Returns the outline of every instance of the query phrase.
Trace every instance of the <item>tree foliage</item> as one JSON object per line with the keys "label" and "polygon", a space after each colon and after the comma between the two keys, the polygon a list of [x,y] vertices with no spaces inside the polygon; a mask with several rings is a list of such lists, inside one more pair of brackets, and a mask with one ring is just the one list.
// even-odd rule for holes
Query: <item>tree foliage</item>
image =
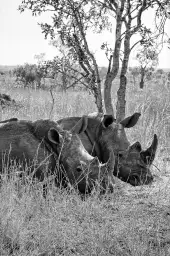
{"label": "tree foliage", "polygon": [[55,38],[55,33],[57,33],[60,37],[63,45],[69,49],[69,53],[74,61],[74,63],[80,66],[79,70],[80,70],[81,75],[88,85],[95,97],[96,103],[99,111],[103,112],[102,100],[101,95],[101,83],[99,73],[99,69],[95,58],[89,46],[87,39],[87,32],[91,29],[97,32],[101,32],[104,27],[109,26],[108,22],[108,18],[104,10],[96,6],[95,1],[72,1],[68,0],[58,1],[52,1],[47,0],[33,1],[27,0],[29,1],[23,1],[19,8],[21,12],[28,8],[31,10],[33,15],[37,15],[47,11],[51,11],[52,15],[52,23],[50,24],[45,23],[40,25],[45,36],[45,37],[50,36],[51,40]]}
{"label": "tree foliage", "polygon": [[146,45],[145,47],[145,45],[141,48],[139,49],[137,54],[136,57],[139,63],[139,70],[141,78],[140,81],[140,85],[139,85],[141,89],[143,89],[146,78],[147,79],[149,80],[154,70],[158,64],[158,52],[156,47],[153,47],[153,42],[150,46]]}
{"label": "tree foliage", "polygon": [[70,88],[73,88],[78,87],[76,88],[81,88],[82,86],[91,91],[91,88],[89,88],[89,84],[87,83],[86,82],[84,75],[81,71],[79,67],[75,64],[73,60],[67,57],[67,58],[57,56],[52,60],[51,60],[44,62],[44,65],[47,71],[48,77],[55,79],[58,87],[59,87],[64,91],[65,91]]}
{"label": "tree foliage", "polygon": [[[151,44],[151,41],[160,39],[164,34],[164,27],[166,19],[168,18],[167,11],[168,0],[132,0],[104,0],[106,1],[98,0],[40,0],[36,1],[30,0],[23,0],[19,8],[21,12],[27,9],[31,10],[34,16],[47,12],[51,13],[51,23],[41,23],[40,26],[46,38],[50,36],[51,39],[55,39],[57,33],[60,36],[62,43],[68,50],[75,63],[80,66],[81,72],[88,82],[89,86],[95,97],[96,102],[99,112],[103,111],[101,92],[101,79],[99,73],[99,68],[94,55],[88,42],[88,31],[93,31],[96,33],[100,33],[105,29],[113,29],[114,24],[116,24],[115,35],[115,39],[110,47],[107,42],[108,41],[102,43],[102,49],[105,50],[109,60],[107,73],[104,86],[104,99],[106,112],[113,114],[114,110],[112,103],[111,93],[112,83],[118,74],[119,71],[120,75],[120,83],[117,95],[116,117],[119,120],[123,118],[125,114],[125,100],[127,81],[126,75],[127,71],[130,54],[136,45],[140,43],[144,47]],[[156,30],[152,31],[142,22],[142,14],[152,8],[154,10],[156,19]],[[131,42],[132,37],[137,34],[139,35],[133,44]]]}

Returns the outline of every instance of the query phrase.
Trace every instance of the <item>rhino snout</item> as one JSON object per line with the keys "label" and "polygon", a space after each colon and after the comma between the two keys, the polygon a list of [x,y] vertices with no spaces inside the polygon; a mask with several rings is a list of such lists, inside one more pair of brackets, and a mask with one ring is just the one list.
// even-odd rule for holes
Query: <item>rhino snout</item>
{"label": "rhino snout", "polygon": [[150,173],[146,173],[148,174],[142,174],[144,175],[138,174],[134,174],[130,177],[129,178],[129,183],[134,186],[145,185],[146,185],[150,184],[153,180],[153,175]]}

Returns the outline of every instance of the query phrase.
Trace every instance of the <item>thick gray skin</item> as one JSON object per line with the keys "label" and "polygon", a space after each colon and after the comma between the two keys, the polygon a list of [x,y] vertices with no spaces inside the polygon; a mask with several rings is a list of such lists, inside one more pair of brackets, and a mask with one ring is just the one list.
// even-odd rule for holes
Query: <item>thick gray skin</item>
{"label": "thick gray skin", "polygon": [[113,154],[107,164],[100,164],[100,163],[97,157],[92,157],[85,149],[78,135],[80,132],[84,130],[84,124],[81,119],[70,131],[63,131],[60,126],[54,122],[49,120],[39,120],[34,122],[28,121],[20,121],[9,119],[9,120],[1,122],[0,129],[0,170],[2,171],[4,162],[8,165],[15,161],[16,164],[30,167],[40,181],[44,180],[44,174],[50,172],[52,175],[56,169],[56,164],[59,160],[60,165],[62,165],[65,172],[70,183],[77,186],[80,192],[85,193],[86,191],[90,192],[94,185],[94,181],[101,181],[104,188],[105,189],[112,177],[112,171],[109,166],[113,166],[114,158]]}
{"label": "thick gray skin", "polygon": [[153,181],[153,177],[149,169],[149,168],[153,161],[154,160],[158,142],[157,137],[157,135],[154,135],[154,138],[151,145],[147,150],[143,151],[140,143],[138,142],[137,142],[132,145],[126,150],[122,152],[119,152],[117,159],[116,157],[116,162],[115,166],[117,166],[114,171],[114,175],[116,175],[122,179],[124,181],[126,181],[135,186],[145,184],[145,185],[150,183]]}
{"label": "thick gray skin", "polygon": [[[133,185],[149,184],[154,179],[149,169],[149,165],[150,166],[154,159],[158,143],[156,134],[151,146],[146,151],[142,151],[141,145],[136,147],[132,145],[133,153],[131,149],[130,144],[126,137],[125,128],[130,128],[134,126],[137,122],[140,116],[140,113],[134,113],[133,115],[126,118],[119,123],[110,115],[99,115],[95,117],[94,115],[79,117],[71,117],[62,119],[56,122],[64,129],[68,130],[72,128],[75,124],[77,122],[82,119],[85,124],[86,129],[79,136],[84,146],[88,152],[94,156],[98,156],[99,160],[104,163],[107,162],[110,152],[113,151],[116,156],[116,161],[113,174],[123,180]],[[141,143],[137,142],[138,146]]]}

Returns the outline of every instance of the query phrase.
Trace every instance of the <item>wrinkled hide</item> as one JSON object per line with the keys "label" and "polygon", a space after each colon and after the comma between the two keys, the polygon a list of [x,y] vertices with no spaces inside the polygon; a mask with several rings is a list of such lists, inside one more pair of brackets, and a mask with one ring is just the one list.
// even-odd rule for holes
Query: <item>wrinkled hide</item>
{"label": "wrinkled hide", "polygon": [[[113,154],[106,164],[100,164],[98,157],[92,157],[85,149],[78,135],[84,130],[85,123],[81,120],[75,124],[70,131],[64,131],[59,125],[52,121],[48,120],[39,120],[34,122],[28,121],[18,121],[14,119],[11,119],[1,122],[0,131],[0,170],[2,171],[4,164],[10,165],[13,162],[18,165],[22,164],[22,166],[31,168],[35,175],[40,181],[44,180],[45,173],[55,174],[63,180],[68,180],[72,185],[77,186],[80,192],[91,191],[96,181],[101,182],[101,183],[105,189],[108,184],[108,180],[112,179],[112,173],[115,159]],[[62,168],[57,168],[58,164]]]}
{"label": "wrinkled hide", "polygon": [[149,168],[152,163],[154,159],[158,143],[158,140],[156,135],[154,135],[153,141],[150,147],[146,150],[142,150],[141,143],[137,142],[130,146],[126,151],[120,152],[118,153],[118,157],[116,158],[116,162],[114,171],[114,175],[119,177],[120,178],[124,181],[129,182],[130,184],[135,186],[144,184],[148,184],[152,182],[153,180],[153,176],[151,173]]}
{"label": "wrinkled hide", "polygon": [[[84,146],[88,152],[94,156],[98,156],[99,160],[104,163],[107,162],[111,151],[116,155],[116,161],[114,169],[114,174],[123,180],[128,182],[133,185],[149,184],[152,180],[150,171],[148,168],[153,161],[155,156],[157,145],[157,138],[155,134],[154,143],[155,144],[152,148],[142,152],[135,151],[137,152],[133,155],[131,148],[125,132],[125,128],[130,128],[134,126],[137,122],[140,116],[140,113],[134,113],[133,115],[126,118],[119,123],[118,124],[112,115],[104,115],[104,116],[97,114],[96,116],[93,114],[88,116],[78,117],[70,117],[59,120],[58,122],[62,127],[63,129],[70,130],[80,119],[84,124],[82,132],[79,136]],[[130,170],[135,170],[135,174],[141,177],[139,182],[134,182],[131,174],[131,180],[129,177]],[[138,160],[140,162],[144,161],[144,165],[142,168],[143,170],[141,175],[141,168],[138,164]],[[151,160],[148,165],[146,162],[146,158],[150,159],[150,152],[153,150]],[[120,158],[120,154],[125,151],[123,158]],[[118,167],[121,163],[121,168]],[[134,157],[136,159],[134,162]]]}

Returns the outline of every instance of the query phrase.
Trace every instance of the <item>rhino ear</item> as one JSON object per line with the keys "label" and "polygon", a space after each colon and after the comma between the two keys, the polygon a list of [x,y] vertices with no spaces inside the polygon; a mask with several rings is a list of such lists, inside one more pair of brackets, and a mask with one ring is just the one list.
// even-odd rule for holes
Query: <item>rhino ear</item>
{"label": "rhino ear", "polygon": [[54,144],[60,144],[61,142],[62,137],[59,133],[55,128],[50,128],[49,132],[48,130],[48,135],[47,135],[50,142]]}
{"label": "rhino ear", "polygon": [[82,116],[82,117],[71,130],[72,133],[76,133],[79,134],[83,132],[87,129],[88,123],[88,117],[86,116]]}
{"label": "rhino ear", "polygon": [[133,115],[126,118],[119,123],[123,125],[123,127],[128,128],[130,128],[134,126],[134,124],[135,126],[138,120],[141,115],[140,113],[134,113]]}
{"label": "rhino ear", "polygon": [[102,121],[102,124],[104,128],[106,128],[110,125],[115,121],[114,117],[111,115],[104,115],[104,117]]}

